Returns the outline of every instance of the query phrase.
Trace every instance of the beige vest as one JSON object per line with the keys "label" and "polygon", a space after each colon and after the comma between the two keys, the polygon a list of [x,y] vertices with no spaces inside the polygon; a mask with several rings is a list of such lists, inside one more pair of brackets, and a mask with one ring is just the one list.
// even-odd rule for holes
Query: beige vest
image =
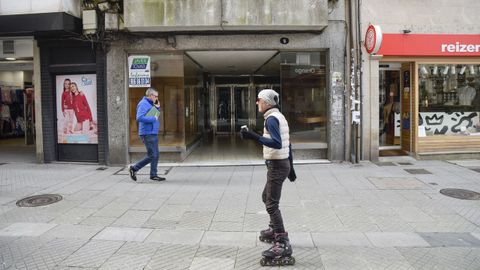
{"label": "beige vest", "polygon": [[264,159],[269,160],[274,160],[285,159],[289,157],[289,144],[290,146],[289,137],[289,128],[288,123],[283,115],[277,108],[273,108],[269,110],[264,114],[265,123],[264,121],[264,128],[263,137],[270,138],[271,140],[271,136],[266,127],[266,121],[268,117],[274,117],[278,119],[279,123],[280,134],[282,142],[282,149],[276,149],[265,146],[263,146],[263,153]]}

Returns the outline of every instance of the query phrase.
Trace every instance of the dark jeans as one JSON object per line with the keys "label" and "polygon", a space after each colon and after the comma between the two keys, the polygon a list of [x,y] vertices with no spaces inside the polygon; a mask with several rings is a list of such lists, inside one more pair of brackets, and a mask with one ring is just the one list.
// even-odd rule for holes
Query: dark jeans
{"label": "dark jeans", "polygon": [[157,167],[159,155],[158,148],[158,136],[156,135],[142,135],[140,137],[142,141],[146,147],[147,151],[147,156],[146,156],[141,160],[136,163],[133,167],[134,170],[137,171],[144,167],[145,166],[146,166],[149,162],[151,166],[150,171],[150,177],[157,176]]}
{"label": "dark jeans", "polygon": [[287,177],[290,171],[290,163],[288,159],[282,160],[266,160],[267,170],[267,181],[264,190],[262,194],[262,200],[265,204],[267,212],[270,216],[270,225],[275,233],[281,233],[285,232],[283,221],[279,208],[279,204],[281,195],[282,187],[284,181]]}

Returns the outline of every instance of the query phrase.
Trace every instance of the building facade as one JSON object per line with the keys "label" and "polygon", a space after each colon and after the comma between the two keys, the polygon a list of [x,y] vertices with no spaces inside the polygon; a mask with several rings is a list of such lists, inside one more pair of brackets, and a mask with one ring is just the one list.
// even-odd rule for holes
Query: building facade
{"label": "building facade", "polygon": [[[479,158],[480,149],[480,128],[479,122],[480,104],[480,37],[478,33],[480,29],[474,20],[476,14],[480,9],[480,2],[471,0],[453,1],[402,1],[371,1],[363,1],[360,10],[360,27],[365,48],[362,46],[363,71],[361,89],[363,98],[362,103],[362,159],[375,160],[384,155],[408,155],[418,158]],[[376,40],[375,30],[382,31],[382,41]],[[376,52],[373,47],[376,42],[379,46]]]}
{"label": "building facade", "polygon": [[117,36],[107,52],[107,72],[109,155],[111,164],[126,164],[145,154],[145,150],[138,136],[135,115],[136,104],[146,90],[144,81],[135,81],[136,72],[131,64],[146,61],[150,64],[150,85],[158,90],[162,108],[159,140],[161,161],[181,162],[201,150],[218,148],[217,155],[213,160],[222,160],[225,152],[231,151],[239,155],[243,154],[242,150],[249,147],[240,141],[238,134],[241,125],[248,125],[261,131],[263,127],[263,119],[256,109],[256,95],[262,88],[272,88],[280,93],[282,110],[289,120],[293,147],[299,158],[339,160],[345,160],[345,141],[344,88],[346,37],[345,6],[341,1],[244,1],[213,0],[205,1],[149,1],[129,0],[124,2],[123,16],[127,33]]}

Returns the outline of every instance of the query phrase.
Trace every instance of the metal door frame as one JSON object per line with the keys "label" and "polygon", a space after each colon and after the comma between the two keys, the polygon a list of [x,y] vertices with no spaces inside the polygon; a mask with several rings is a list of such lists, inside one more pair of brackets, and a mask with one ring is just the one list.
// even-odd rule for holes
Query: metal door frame
{"label": "metal door frame", "polygon": [[[215,126],[214,133],[221,135],[234,134],[240,131],[235,131],[235,117],[236,113],[235,98],[235,88],[240,87],[244,87],[248,89],[247,91],[250,95],[250,90],[251,88],[249,84],[216,84],[213,86],[214,92],[213,96],[214,102],[214,107],[213,105],[215,116]],[[218,103],[217,92],[220,87],[226,88],[230,88],[230,113],[229,111],[230,117],[230,132],[218,132]],[[251,120],[249,115],[249,124]],[[247,107],[250,108],[250,103]],[[250,98],[249,101],[251,103]]]}

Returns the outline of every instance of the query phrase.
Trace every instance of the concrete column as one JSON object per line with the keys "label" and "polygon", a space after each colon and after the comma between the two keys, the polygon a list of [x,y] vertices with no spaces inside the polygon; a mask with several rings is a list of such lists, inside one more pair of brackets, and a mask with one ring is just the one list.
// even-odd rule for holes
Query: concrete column
{"label": "concrete column", "polygon": [[367,57],[365,67],[366,69],[364,73],[362,102],[363,106],[362,119],[362,127],[363,135],[362,139],[363,151],[363,155],[362,159],[365,160],[378,161],[379,137],[379,63],[378,59],[372,59],[368,54],[364,57]]}
{"label": "concrete column", "polygon": [[44,163],[43,140],[42,114],[41,90],[41,75],[40,54],[40,50],[37,45],[37,41],[35,39],[33,42],[33,75],[34,93],[34,97],[35,123],[35,137],[36,155],[36,159],[38,163]]}

